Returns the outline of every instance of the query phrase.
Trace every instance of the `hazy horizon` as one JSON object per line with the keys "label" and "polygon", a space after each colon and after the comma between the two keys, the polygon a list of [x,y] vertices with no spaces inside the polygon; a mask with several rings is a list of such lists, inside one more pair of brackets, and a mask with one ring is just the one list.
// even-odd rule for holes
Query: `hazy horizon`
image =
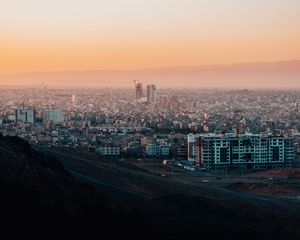
{"label": "hazy horizon", "polygon": [[[132,0],[34,0],[23,1],[11,0],[1,2],[0,31],[0,85],[27,85],[38,84],[75,86],[84,85],[92,86],[129,87],[133,78],[155,83],[161,87],[217,87],[260,88],[292,88],[299,87],[300,31],[300,1],[288,0],[243,0],[239,1],[229,0],[208,1],[188,0],[152,0],[148,1]],[[244,65],[250,69],[241,69]]]}
{"label": "hazy horizon", "polygon": [[300,60],[293,60],[291,61],[269,62],[239,63],[227,65],[223,65],[175,66],[151,68],[131,69],[111,69],[103,70],[99,69],[81,70],[52,71],[19,73],[10,75],[4,75],[0,76],[0,85],[23,86],[46,85],[52,87],[101,87],[124,88],[129,88],[133,87],[132,79],[137,79],[145,84],[155,84],[160,88],[198,88],[239,89],[243,88],[256,89],[296,89],[300,88]]}

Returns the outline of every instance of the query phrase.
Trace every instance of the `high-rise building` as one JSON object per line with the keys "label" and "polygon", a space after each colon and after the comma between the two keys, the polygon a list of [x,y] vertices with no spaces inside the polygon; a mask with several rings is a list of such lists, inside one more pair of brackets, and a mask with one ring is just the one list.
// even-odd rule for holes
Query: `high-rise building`
{"label": "high-rise building", "polygon": [[136,91],[136,100],[139,100],[144,97],[143,84],[141,83],[136,83],[135,89]]}
{"label": "high-rise building", "polygon": [[147,103],[150,104],[151,104],[156,102],[156,86],[153,84],[149,85],[147,85]]}
{"label": "high-rise building", "polygon": [[36,110],[33,108],[21,108],[16,110],[16,122],[23,122],[34,123],[36,119]]}
{"label": "high-rise building", "polygon": [[294,142],[294,138],[285,136],[274,136],[255,134],[240,134],[242,135],[230,134],[221,135],[213,134],[199,134],[195,135],[191,134],[188,137],[188,159],[194,161],[199,166],[207,169],[230,168],[242,167],[249,168],[258,168],[281,167],[290,167],[293,162],[295,157]]}
{"label": "high-rise building", "polygon": [[199,140],[200,135],[198,134],[189,134],[188,137],[188,142],[187,144],[188,148],[187,150],[188,160],[192,161],[196,160],[196,143],[198,138]]}
{"label": "high-rise building", "polygon": [[72,97],[72,104],[76,104],[76,99],[77,101],[76,95],[73,94]]}
{"label": "high-rise building", "polygon": [[58,109],[53,110],[51,109],[47,109],[49,110],[44,110],[43,113],[43,122],[48,122],[59,123],[64,121],[64,114],[62,110]]}

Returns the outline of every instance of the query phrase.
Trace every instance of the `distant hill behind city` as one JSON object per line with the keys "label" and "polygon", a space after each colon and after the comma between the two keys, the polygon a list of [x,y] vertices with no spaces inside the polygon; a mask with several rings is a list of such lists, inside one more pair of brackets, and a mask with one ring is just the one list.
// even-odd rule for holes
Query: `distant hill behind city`
{"label": "distant hill behind city", "polygon": [[229,65],[211,65],[189,66],[177,66],[161,68],[152,68],[121,70],[98,70],[76,71],[31,72],[0,76],[0,85],[5,86],[34,86],[43,84],[47,86],[68,87],[79,87],[83,86],[90,87],[133,87],[132,79],[138,79],[145,83],[154,83],[163,88],[252,88],[278,88],[282,89],[284,88],[291,89],[300,88],[300,60],[294,60],[292,61],[264,62],[246,63],[241,63]]}

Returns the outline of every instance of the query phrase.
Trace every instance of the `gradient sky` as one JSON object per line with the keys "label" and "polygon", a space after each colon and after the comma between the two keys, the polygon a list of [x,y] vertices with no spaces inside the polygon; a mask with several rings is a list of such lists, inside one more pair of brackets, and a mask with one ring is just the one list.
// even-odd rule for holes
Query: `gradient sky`
{"label": "gradient sky", "polygon": [[179,65],[226,64],[239,62],[270,61],[300,59],[300,0],[25,0],[0,0],[0,74],[7,74],[32,71],[79,70],[94,69],[122,69]]}

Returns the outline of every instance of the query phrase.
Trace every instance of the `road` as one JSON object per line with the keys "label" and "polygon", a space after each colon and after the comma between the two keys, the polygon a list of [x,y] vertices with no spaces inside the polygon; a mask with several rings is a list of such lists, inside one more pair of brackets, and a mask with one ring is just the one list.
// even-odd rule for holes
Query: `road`
{"label": "road", "polygon": [[[152,173],[143,169],[123,162],[115,161],[97,161],[97,157],[93,159],[92,155],[86,154],[81,155],[71,151],[62,151],[58,149],[38,149],[46,154],[54,156],[63,162],[66,169],[81,180],[90,182],[100,189],[100,191],[111,198],[120,199],[120,193],[122,201],[130,201],[134,198],[136,202],[143,200],[151,199],[169,193],[178,193],[196,195],[232,201],[238,199],[244,202],[259,205],[266,208],[272,203],[272,208],[277,205],[281,212],[288,211],[292,214],[300,210],[299,200],[276,197],[263,196],[254,194],[237,192],[224,188],[224,185],[220,185],[211,183],[203,183],[200,179],[176,177],[163,177],[156,172]],[[252,178],[256,181],[260,181],[262,178]]]}

